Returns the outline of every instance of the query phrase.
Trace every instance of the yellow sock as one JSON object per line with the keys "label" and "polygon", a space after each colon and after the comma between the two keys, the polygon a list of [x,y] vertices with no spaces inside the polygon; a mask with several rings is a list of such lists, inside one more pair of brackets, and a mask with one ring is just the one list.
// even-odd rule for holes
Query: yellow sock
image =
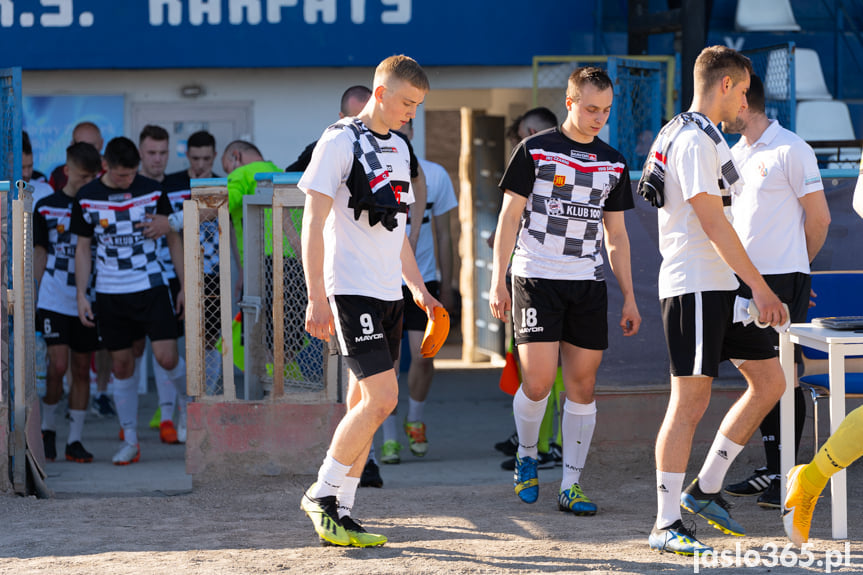
{"label": "yellow sock", "polygon": [[820,490],[825,487],[830,477],[846,467],[863,455],[863,405],[848,414],[836,431],[819,450],[813,459],[803,471],[807,480]]}

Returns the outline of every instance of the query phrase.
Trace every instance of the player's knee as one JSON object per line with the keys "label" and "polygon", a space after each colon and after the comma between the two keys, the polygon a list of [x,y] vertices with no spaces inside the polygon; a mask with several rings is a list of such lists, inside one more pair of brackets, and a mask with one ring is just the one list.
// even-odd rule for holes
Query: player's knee
{"label": "player's knee", "polygon": [[415,369],[417,373],[423,376],[428,377],[433,374],[434,366],[434,360],[431,358],[417,357],[411,359],[411,369]]}
{"label": "player's knee", "polygon": [[48,376],[55,378],[62,378],[66,372],[68,368],[68,363],[66,359],[60,359],[52,358],[52,361],[49,362],[48,369]]}
{"label": "player's knee", "polygon": [[177,365],[180,357],[176,351],[166,350],[154,351],[154,359],[161,367],[167,371],[173,370]]}
{"label": "player's knee", "polygon": [[134,373],[134,360],[122,359],[114,358],[112,365],[112,369],[115,379],[122,379],[124,380],[132,377]]}
{"label": "player's knee", "polygon": [[375,418],[382,421],[392,413],[396,409],[398,402],[398,390],[397,389],[380,389],[375,392],[372,397],[369,406],[372,410]]}

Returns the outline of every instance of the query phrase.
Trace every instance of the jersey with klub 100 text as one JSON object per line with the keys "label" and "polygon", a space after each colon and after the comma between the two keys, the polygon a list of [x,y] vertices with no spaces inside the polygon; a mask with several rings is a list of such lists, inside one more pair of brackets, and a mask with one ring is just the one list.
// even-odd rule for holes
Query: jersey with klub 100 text
{"label": "jersey with klub 100 text", "polygon": [[575,280],[603,280],[603,258],[601,253],[603,236],[602,220],[604,211],[621,211],[634,207],[628,170],[625,160],[621,154],[598,138],[585,145],[563,135],[559,128],[551,128],[523,140],[516,148],[499,185],[502,190],[508,190],[527,198],[512,262],[512,273],[520,277]]}
{"label": "jersey with klub 100 text", "polygon": [[73,205],[71,226],[73,234],[92,238],[96,246],[96,293],[124,294],[138,292],[166,284],[164,277],[164,267],[159,258],[157,240],[147,239],[137,225],[146,221],[146,215],[157,214],[168,215],[172,213],[167,194],[162,191],[160,183],[138,174],[128,189],[115,189],[107,187],[100,178],[81,188]]}
{"label": "jersey with klub 100 text", "polygon": [[72,233],[70,223],[74,199],[60,191],[41,199],[34,205],[33,232],[34,245],[44,248],[47,254],[46,267],[40,283],[37,302],[38,308],[70,316],[78,316],[75,274],[75,253],[78,237]]}

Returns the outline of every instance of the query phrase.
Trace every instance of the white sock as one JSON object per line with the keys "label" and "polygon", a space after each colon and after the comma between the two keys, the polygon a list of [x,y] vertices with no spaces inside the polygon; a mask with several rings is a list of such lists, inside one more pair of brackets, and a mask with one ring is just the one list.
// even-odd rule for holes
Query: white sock
{"label": "white sock", "polygon": [[523,387],[519,387],[513,398],[513,409],[516,428],[519,440],[518,454],[522,458],[527,457],[538,458],[537,444],[542,420],[544,416],[549,395],[538,401],[532,401],[523,393]]}
{"label": "white sock", "polygon": [[425,401],[417,401],[409,397],[409,410],[407,420],[409,422],[423,422],[423,417]]}
{"label": "white sock", "polygon": [[735,443],[718,431],[698,476],[698,485],[703,493],[717,493],[721,488],[727,472],[734,460],[742,450],[744,446]]}
{"label": "white sock", "polygon": [[575,483],[579,483],[581,473],[583,469],[590,446],[596,423],[596,406],[595,401],[588,404],[582,404],[566,400],[565,404],[562,424],[563,432],[563,471],[561,483],[561,489],[565,490],[570,488]]}
{"label": "white sock", "polygon": [[133,376],[136,382],[137,390],[138,394],[143,395],[147,393],[149,365],[147,359],[148,357],[146,353],[140,357],[135,359],[135,366]]}
{"label": "white sock", "polygon": [[170,378],[172,383],[175,387],[177,402],[179,413],[185,413],[187,402],[188,404],[186,365],[184,358],[180,355],[177,365],[167,373]]}
{"label": "white sock", "polygon": [[377,465],[377,462],[374,444],[372,444],[369,451],[368,460],[373,462]]}
{"label": "white sock", "polygon": [[138,444],[137,431],[138,391],[137,386],[137,381],[134,375],[127,379],[114,378],[114,400],[120,425],[124,432],[124,441],[132,446]]}
{"label": "white sock", "polygon": [[397,430],[396,415],[389,415],[385,420],[382,425],[383,436],[384,442],[388,441],[393,440],[397,441]]}
{"label": "white sock", "polygon": [[207,395],[214,395],[218,392],[222,373],[222,357],[220,352],[215,349],[205,349],[204,353],[205,365],[205,387]]}
{"label": "white sock", "polygon": [[67,444],[71,444],[77,441],[81,441],[82,433],[86,415],[86,410],[74,410],[70,409],[69,412],[70,418],[69,435],[67,440]]}
{"label": "white sock", "polygon": [[177,393],[176,388],[167,371],[156,360],[154,363],[153,372],[156,385],[161,413],[161,421],[163,422],[172,420],[177,398]]}
{"label": "white sock", "polygon": [[656,472],[658,506],[656,524],[657,528],[666,528],[676,521],[681,519],[680,497],[682,492],[685,473],[664,472],[657,469]]}
{"label": "white sock", "polygon": [[49,405],[44,403],[44,399],[41,402],[41,430],[47,430],[56,431],[56,411],[58,404]]}
{"label": "white sock", "polygon": [[318,472],[317,481],[309,491],[310,497],[323,497],[337,494],[352,466],[342,464],[335,460],[328,452]]}
{"label": "white sock", "polygon": [[351,515],[352,510],[354,503],[357,489],[361,478],[356,477],[346,476],[341,486],[338,491],[337,495],[339,514],[340,518]]}

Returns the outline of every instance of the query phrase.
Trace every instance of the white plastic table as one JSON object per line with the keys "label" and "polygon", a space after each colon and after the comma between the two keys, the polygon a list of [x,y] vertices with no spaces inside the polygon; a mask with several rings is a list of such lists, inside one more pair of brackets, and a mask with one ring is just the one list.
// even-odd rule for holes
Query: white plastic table
{"label": "white plastic table", "polygon": [[[852,331],[843,331],[820,327],[808,324],[792,324],[787,332],[780,335],[779,355],[787,386],[780,402],[780,438],[781,446],[791,446],[780,450],[781,470],[784,478],[794,464],[794,386],[797,379],[794,364],[793,344],[799,344],[828,353],[828,374],[830,382],[829,408],[830,416],[830,433],[834,433],[846,415],[845,406],[845,357],[853,355],[863,355],[863,334]],[[847,539],[847,493],[846,474],[843,470],[832,476],[831,483],[832,511],[832,535],[834,539]],[[781,497],[784,501],[786,489],[785,481],[782,481]]]}

